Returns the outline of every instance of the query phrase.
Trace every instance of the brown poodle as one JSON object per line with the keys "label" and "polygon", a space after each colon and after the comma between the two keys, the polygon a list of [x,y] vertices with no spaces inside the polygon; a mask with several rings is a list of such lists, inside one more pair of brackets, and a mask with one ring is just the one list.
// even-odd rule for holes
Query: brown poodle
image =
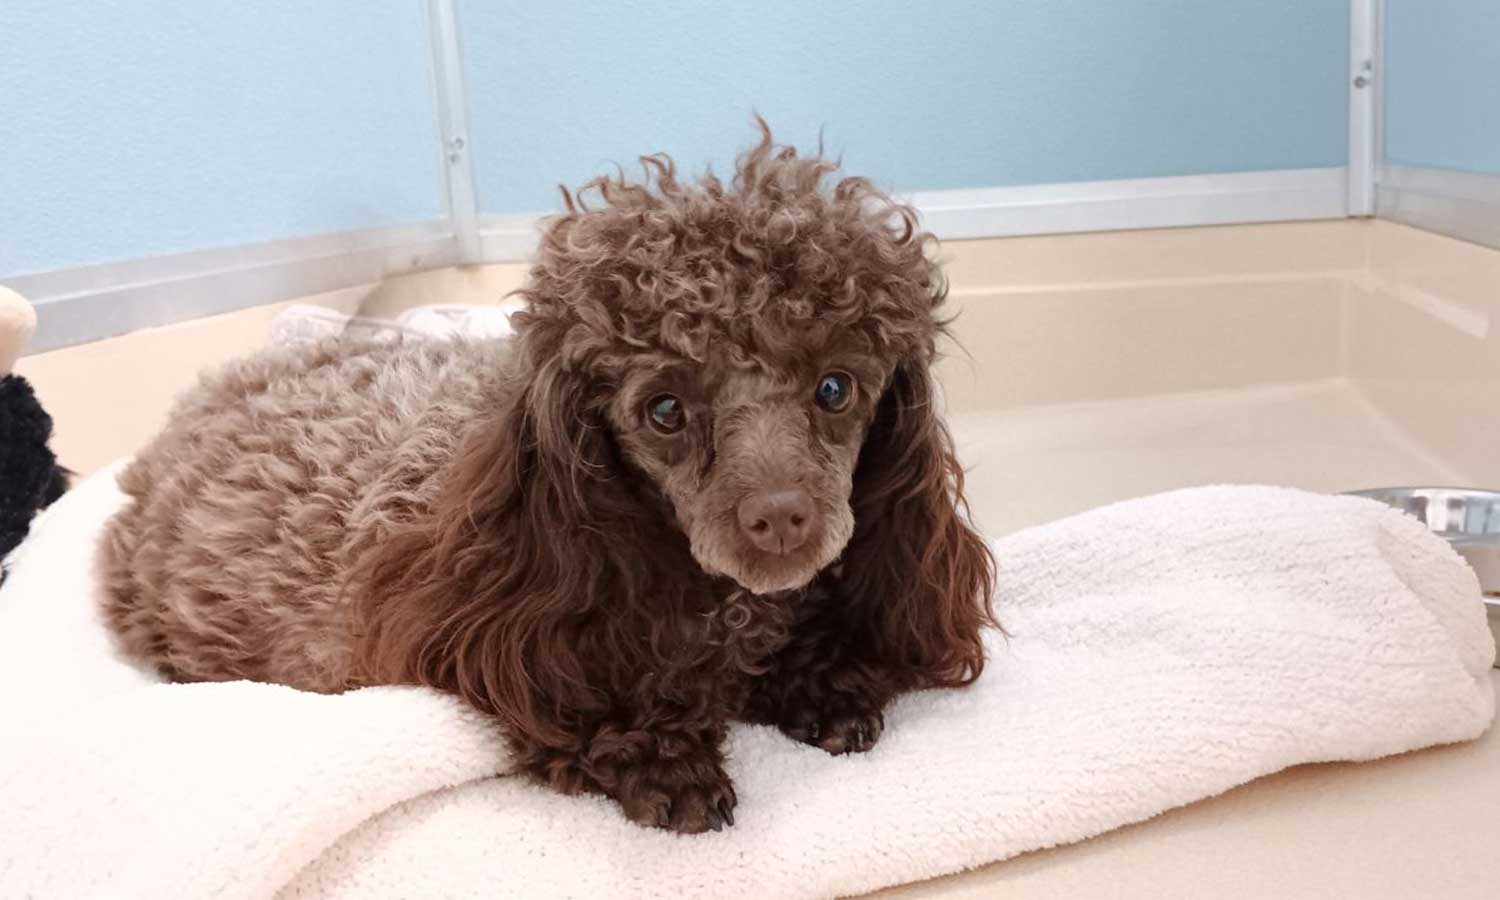
{"label": "brown poodle", "polygon": [[723,764],[727,721],[764,722],[833,754],[868,750],[882,735],[882,710],[898,691],[968,684],[985,665],[980,632],[991,620],[994,560],[963,514],[962,479],[945,426],[933,411],[931,374],[944,284],[913,214],[856,177],[824,185],[835,164],[774,145],[767,131],[726,186],[712,176],[684,184],[666,157],[646,157],[647,184],[600,178],[576,194],[545,232],[512,343],[331,344],[276,349],[213,374],[180,402],[170,425],[120,477],[133,502],[110,524],[102,550],[109,619],[126,649],[178,680],[256,679],[327,693],[368,685],[418,683],[452,692],[501,722],[522,769],[559,790],[608,794],[637,822],[691,833],[732,823],[735,792]]}

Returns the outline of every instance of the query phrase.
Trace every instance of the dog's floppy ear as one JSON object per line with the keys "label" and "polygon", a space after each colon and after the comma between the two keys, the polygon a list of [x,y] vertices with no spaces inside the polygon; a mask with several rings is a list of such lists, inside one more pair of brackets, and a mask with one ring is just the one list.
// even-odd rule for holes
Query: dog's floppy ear
{"label": "dog's floppy ear", "polygon": [[527,335],[517,338],[520,361],[506,406],[470,427],[444,477],[441,492],[429,513],[375,547],[359,578],[366,629],[364,663],[379,679],[421,683],[455,691],[477,708],[502,716],[515,732],[553,741],[567,738],[555,729],[554,707],[582,716],[605,703],[585,681],[583,661],[591,651],[579,635],[579,622],[603,607],[630,603],[641,590],[649,527],[620,470],[617,452],[581,373],[565,371],[562,354]]}
{"label": "dog's floppy ear", "polygon": [[842,582],[849,601],[864,609],[879,655],[897,670],[915,673],[915,687],[962,685],[976,679],[985,663],[980,629],[993,622],[992,603],[995,563],[987,543],[967,523],[963,479],[946,426],[936,413],[927,360],[914,360],[899,365],[883,395],[858,459],[851,501],[855,517],[855,532],[844,554]]}

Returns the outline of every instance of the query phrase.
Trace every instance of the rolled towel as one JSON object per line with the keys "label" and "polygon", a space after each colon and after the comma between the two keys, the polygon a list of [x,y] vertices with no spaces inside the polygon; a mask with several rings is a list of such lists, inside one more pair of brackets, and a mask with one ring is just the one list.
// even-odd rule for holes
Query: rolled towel
{"label": "rolled towel", "polygon": [[636,827],[598,798],[560,796],[513,777],[491,777],[507,760],[496,729],[449,697],[417,688],[372,688],[334,697],[251,683],[164,685],[113,657],[94,613],[89,567],[95,535],[122,498],[106,474],[86,483],[41,518],[0,598],[0,700],[7,712],[0,749],[0,883],[16,896],[200,897],[829,897],[921,879],[1100,834],[1298,763],[1371,758],[1479,736],[1493,719],[1492,644],[1473,574],[1444,542],[1401,513],[1367,500],[1260,487],[1196,488],[1118,504],[1001,539],[1001,615],[1011,636],[990,635],[990,667],[971,689],[906,695],[889,712],[882,742],[863,755],[833,758],[763,727],[736,726],[729,751],[741,802],[733,829],[687,838]]}

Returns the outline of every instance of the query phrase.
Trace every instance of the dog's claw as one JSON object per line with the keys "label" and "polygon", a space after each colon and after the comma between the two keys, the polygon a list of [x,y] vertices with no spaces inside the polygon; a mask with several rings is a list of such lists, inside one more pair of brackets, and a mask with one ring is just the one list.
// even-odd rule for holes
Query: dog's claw
{"label": "dog's claw", "polygon": [[724,826],[724,821],[720,813],[712,809],[706,811],[706,816],[709,826],[713,831],[718,832],[722,831]]}
{"label": "dog's claw", "polygon": [[727,826],[734,826],[733,806],[727,797],[720,800],[717,806],[718,811]]}
{"label": "dog's claw", "polygon": [[853,752],[863,752],[867,747],[868,736],[866,727],[864,723],[860,722],[855,727],[851,742],[851,748]]}
{"label": "dog's claw", "polygon": [[808,728],[808,740],[812,742],[818,741],[821,736],[821,724],[815,719]]}

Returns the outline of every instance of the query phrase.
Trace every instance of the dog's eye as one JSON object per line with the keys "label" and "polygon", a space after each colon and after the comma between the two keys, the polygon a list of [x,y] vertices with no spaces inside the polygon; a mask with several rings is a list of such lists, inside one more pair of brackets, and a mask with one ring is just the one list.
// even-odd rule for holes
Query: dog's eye
{"label": "dog's eye", "polygon": [[817,385],[814,399],[818,406],[830,412],[840,412],[847,408],[853,396],[853,381],[851,376],[845,372],[835,371],[822,376]]}
{"label": "dog's eye", "polygon": [[673,434],[681,430],[686,425],[686,414],[679,399],[669,394],[660,394],[649,400],[646,406],[646,416],[652,427],[662,434]]}

